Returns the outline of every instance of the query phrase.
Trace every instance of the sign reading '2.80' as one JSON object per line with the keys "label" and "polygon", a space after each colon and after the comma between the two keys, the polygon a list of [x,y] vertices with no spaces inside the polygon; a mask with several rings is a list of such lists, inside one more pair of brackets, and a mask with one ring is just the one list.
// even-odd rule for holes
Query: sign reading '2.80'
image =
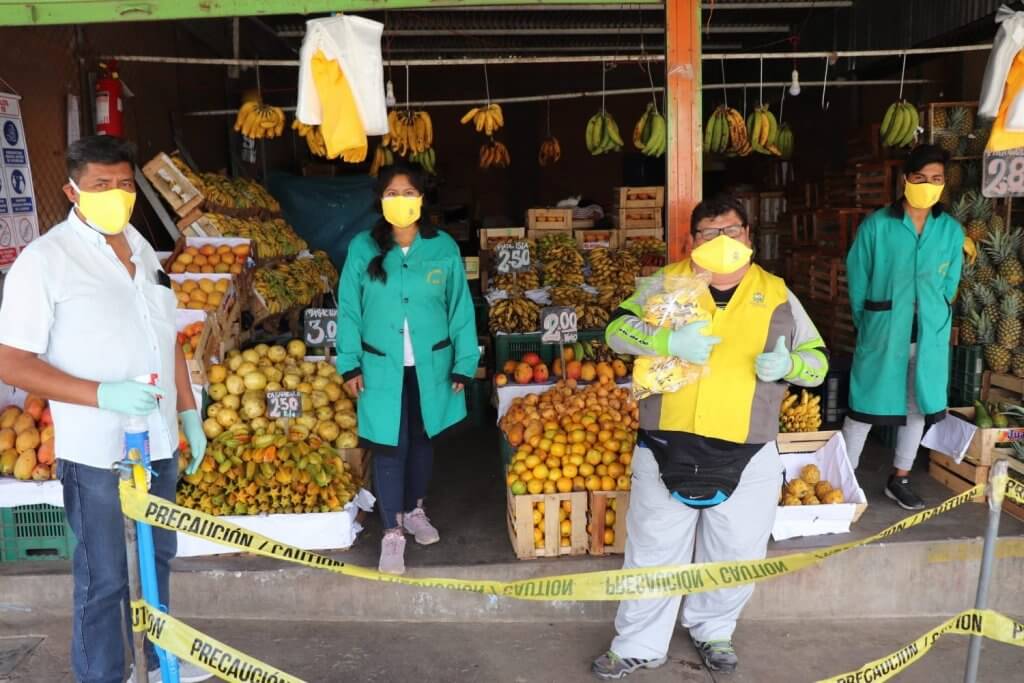
{"label": "sign reading '2.80'", "polygon": [[991,198],[1018,197],[1024,197],[1024,148],[997,152],[986,152],[983,159],[982,190],[983,196]]}

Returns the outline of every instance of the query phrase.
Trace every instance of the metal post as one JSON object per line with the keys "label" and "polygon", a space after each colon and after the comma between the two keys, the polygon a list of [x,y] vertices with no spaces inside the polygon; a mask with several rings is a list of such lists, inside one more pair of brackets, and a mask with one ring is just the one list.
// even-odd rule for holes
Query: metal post
{"label": "metal post", "polygon": [[[984,543],[975,604],[975,609],[987,609],[988,593],[998,540],[998,532],[1001,510],[1005,489],[1005,481],[1008,471],[1008,463],[1000,458],[993,466],[990,473],[988,493],[989,515]],[[972,635],[970,639],[964,683],[976,683],[982,643],[982,635]]]}
{"label": "metal post", "polygon": [[[124,517],[124,523],[126,547],[126,557],[128,573],[129,595],[130,599],[133,603],[142,599],[142,588],[138,557],[138,549],[136,523],[128,517]],[[134,683],[148,683],[148,675],[145,652],[146,631],[133,631],[132,642],[135,663],[134,674]],[[132,469],[119,463],[113,466],[121,481],[132,481]]]}

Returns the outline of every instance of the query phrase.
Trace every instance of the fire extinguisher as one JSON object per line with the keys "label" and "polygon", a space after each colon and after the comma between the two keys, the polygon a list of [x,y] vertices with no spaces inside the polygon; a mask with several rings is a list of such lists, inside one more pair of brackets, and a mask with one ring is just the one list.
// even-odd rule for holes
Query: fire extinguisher
{"label": "fire extinguisher", "polygon": [[108,63],[100,63],[101,74],[95,85],[96,134],[123,137],[123,85],[116,70],[116,60]]}

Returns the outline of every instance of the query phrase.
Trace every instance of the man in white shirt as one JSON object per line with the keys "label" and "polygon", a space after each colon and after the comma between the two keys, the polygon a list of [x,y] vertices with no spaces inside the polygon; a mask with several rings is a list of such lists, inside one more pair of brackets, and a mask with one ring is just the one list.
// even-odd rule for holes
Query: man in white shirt
{"label": "man in white shirt", "polygon": [[[125,416],[141,416],[148,422],[153,473],[152,494],[174,501],[177,476],[178,414],[197,463],[203,458],[206,442],[192,392],[186,362],[176,339],[174,294],[153,249],[129,223],[135,197],[133,145],[116,137],[94,136],[74,142],[66,153],[69,182],[62,189],[74,206],[67,219],[30,244],[16,260],[6,279],[0,314],[0,381],[49,399],[54,420],[56,455],[68,521],[78,541],[73,560],[74,604],[71,662],[78,683],[122,683],[125,678],[124,634],[130,632],[124,527],[112,465],[122,457]],[[169,605],[168,573],[177,546],[173,532],[153,529],[160,599]],[[182,662],[181,682],[206,681],[210,674]],[[159,663],[147,641],[149,682],[160,681]],[[132,379],[158,373],[155,387]]]}

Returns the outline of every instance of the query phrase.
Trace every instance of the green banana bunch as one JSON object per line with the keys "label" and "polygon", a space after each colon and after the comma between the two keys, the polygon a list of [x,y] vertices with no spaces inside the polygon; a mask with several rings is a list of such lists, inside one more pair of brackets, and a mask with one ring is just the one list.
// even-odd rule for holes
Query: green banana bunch
{"label": "green banana bunch", "polygon": [[431,175],[436,175],[436,156],[433,148],[430,147],[421,152],[415,152],[410,155],[409,160],[418,164]]}
{"label": "green banana bunch", "polygon": [[647,109],[634,127],[633,136],[634,146],[646,156],[660,157],[665,154],[667,143],[667,123],[663,115],[658,112],[656,106],[652,103],[647,105]]}
{"label": "green banana bunch", "polygon": [[599,155],[614,151],[622,151],[623,143],[617,124],[611,115],[603,110],[594,115],[588,122],[586,130],[586,142],[588,151],[593,155]]}
{"label": "green banana bunch", "polygon": [[749,114],[746,123],[750,136],[751,145],[754,151],[762,154],[769,155],[782,156],[777,144],[779,128],[775,117],[765,104],[762,105]]}
{"label": "green banana bunch", "polygon": [[901,100],[890,105],[886,111],[880,129],[880,137],[883,145],[890,147],[908,147],[914,142],[920,122],[919,114],[917,108],[905,101]]}
{"label": "green banana bunch", "polygon": [[719,106],[712,113],[705,126],[704,137],[704,149],[707,153],[720,154],[726,153],[729,149],[731,141],[731,129],[727,109],[723,106]]}
{"label": "green banana bunch", "polygon": [[783,123],[779,129],[777,145],[780,151],[781,158],[788,160],[792,158],[794,147],[794,134],[788,123]]}

